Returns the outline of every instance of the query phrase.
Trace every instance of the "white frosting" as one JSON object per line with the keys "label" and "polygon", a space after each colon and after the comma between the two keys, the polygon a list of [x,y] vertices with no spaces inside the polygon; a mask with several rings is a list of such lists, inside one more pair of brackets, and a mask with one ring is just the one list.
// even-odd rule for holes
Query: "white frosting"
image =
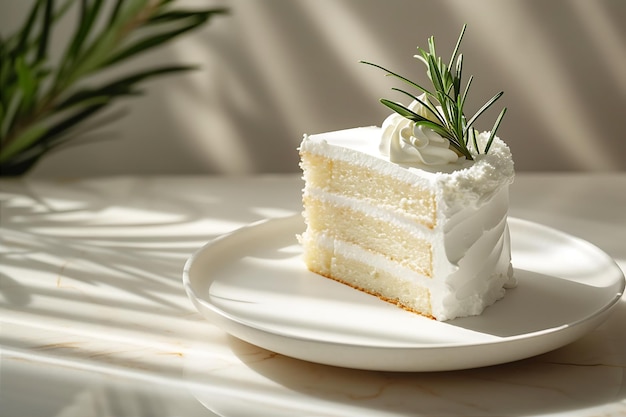
{"label": "white frosting", "polygon": [[[458,154],[450,148],[449,141],[431,129],[420,125],[394,112],[383,121],[379,149],[382,154],[388,157],[391,162],[402,163],[411,163],[415,162],[427,165],[442,165],[458,161]],[[418,101],[414,100],[408,108],[423,117],[432,121],[437,121],[436,116]],[[420,97],[422,101],[426,100],[425,93]]]}
{"label": "white frosting", "polygon": [[[377,149],[382,129],[375,127],[365,127],[345,130],[318,135],[305,136],[301,146],[301,150],[345,161],[379,171],[400,181],[419,184],[432,190],[437,198],[437,223],[433,230],[420,226],[390,212],[383,213],[380,209],[339,196],[332,196],[322,190],[305,189],[305,193],[315,193],[316,198],[330,200],[335,204],[349,206],[400,225],[432,243],[434,268],[432,278],[422,276],[389,262],[375,261],[376,257],[358,256],[364,259],[371,259],[390,272],[429,288],[431,295],[432,315],[439,320],[448,320],[457,317],[480,314],[485,307],[493,303],[504,295],[504,288],[515,285],[510,260],[510,245],[506,218],[508,207],[508,187],[514,176],[513,163],[509,149],[499,138],[495,138],[488,154],[474,155],[475,161],[460,160],[455,164],[433,167],[429,167],[419,163],[390,163]],[[349,249],[344,245],[338,247],[347,256],[357,256],[354,248]],[[488,139],[488,133],[483,133],[476,137],[482,147]]]}

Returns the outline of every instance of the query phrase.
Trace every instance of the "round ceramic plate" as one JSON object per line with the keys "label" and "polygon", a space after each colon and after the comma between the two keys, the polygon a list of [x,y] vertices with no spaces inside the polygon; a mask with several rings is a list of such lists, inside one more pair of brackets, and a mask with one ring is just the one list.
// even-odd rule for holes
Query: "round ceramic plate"
{"label": "round ceramic plate", "polygon": [[200,312],[231,335],[263,348],[292,357],[324,364],[360,369],[394,371],[431,371],[454,370],[493,365],[526,358],[552,350],[574,341],[601,323],[622,295],[624,288],[624,275],[609,256],[590,243],[538,224],[513,218],[509,219],[512,244],[512,260],[519,285],[478,316],[439,322],[406,311],[379,299],[308,271],[304,265],[296,235],[304,230],[303,218],[297,216],[254,223],[210,242],[191,257],[184,267],[183,280],[188,296]]}

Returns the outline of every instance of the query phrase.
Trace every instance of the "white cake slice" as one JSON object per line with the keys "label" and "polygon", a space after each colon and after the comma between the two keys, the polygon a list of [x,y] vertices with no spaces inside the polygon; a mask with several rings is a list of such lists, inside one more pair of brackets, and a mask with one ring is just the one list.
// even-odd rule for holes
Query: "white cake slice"
{"label": "white cake slice", "polygon": [[[506,286],[514,286],[507,219],[509,186],[514,178],[513,161],[508,146],[496,136],[488,153],[473,154],[473,161],[460,158],[455,162],[430,166],[420,162],[391,162],[389,156],[393,146],[378,127],[364,127],[315,135],[305,136],[300,148],[301,162],[305,183],[303,197],[306,231],[301,237],[306,265],[310,270],[376,296],[414,312],[440,320],[480,314],[488,306],[504,296]],[[490,134],[484,133],[477,135],[478,148],[484,148]]]}

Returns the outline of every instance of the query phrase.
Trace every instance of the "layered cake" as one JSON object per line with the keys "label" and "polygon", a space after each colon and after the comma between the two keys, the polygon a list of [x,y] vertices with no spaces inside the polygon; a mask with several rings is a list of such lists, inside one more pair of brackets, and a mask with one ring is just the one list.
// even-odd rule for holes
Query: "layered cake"
{"label": "layered cake", "polygon": [[[476,117],[467,120],[459,109],[452,109],[446,97],[459,100],[454,93],[460,88],[433,81],[433,91],[417,86],[423,93],[419,96],[410,95],[414,100],[407,106],[382,99],[383,103],[395,111],[378,127],[365,127],[305,136],[299,148],[305,185],[303,199],[306,230],[300,237],[306,265],[312,271],[378,297],[414,312],[439,320],[481,314],[485,308],[504,296],[505,289],[515,285],[512,266],[507,218],[509,186],[515,177],[510,148],[494,134],[505,111],[500,114],[491,132],[479,133],[471,126]],[[430,58],[434,53],[433,39],[430,51],[420,50],[430,77],[446,78],[446,70],[452,84],[460,72]],[[450,120],[451,111],[443,110],[446,106],[461,116],[461,120]],[[451,131],[455,122],[462,128],[457,132]],[[439,87],[448,91],[444,96],[438,95]],[[461,34],[450,65],[456,56]]]}

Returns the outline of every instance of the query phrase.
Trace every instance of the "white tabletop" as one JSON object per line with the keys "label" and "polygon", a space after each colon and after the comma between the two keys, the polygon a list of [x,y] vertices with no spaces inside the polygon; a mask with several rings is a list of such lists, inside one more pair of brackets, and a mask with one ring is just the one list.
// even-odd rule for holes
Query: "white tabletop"
{"label": "white tabletop", "polygon": [[[230,337],[199,314],[184,293],[181,278],[183,264],[192,253],[210,239],[262,218],[287,216],[301,211],[299,176],[250,177],[126,177],[55,181],[0,180],[1,217],[0,308],[0,415],[4,417],[177,416],[322,415],[326,416],[509,415],[626,416],[626,298],[620,301],[607,321],[582,339],[550,353],[509,364],[462,371],[434,373],[398,373],[351,370],[309,363],[278,355]],[[605,174],[519,174],[511,191],[511,215],[551,226],[591,242],[612,256],[624,271],[626,267],[626,173]]]}

